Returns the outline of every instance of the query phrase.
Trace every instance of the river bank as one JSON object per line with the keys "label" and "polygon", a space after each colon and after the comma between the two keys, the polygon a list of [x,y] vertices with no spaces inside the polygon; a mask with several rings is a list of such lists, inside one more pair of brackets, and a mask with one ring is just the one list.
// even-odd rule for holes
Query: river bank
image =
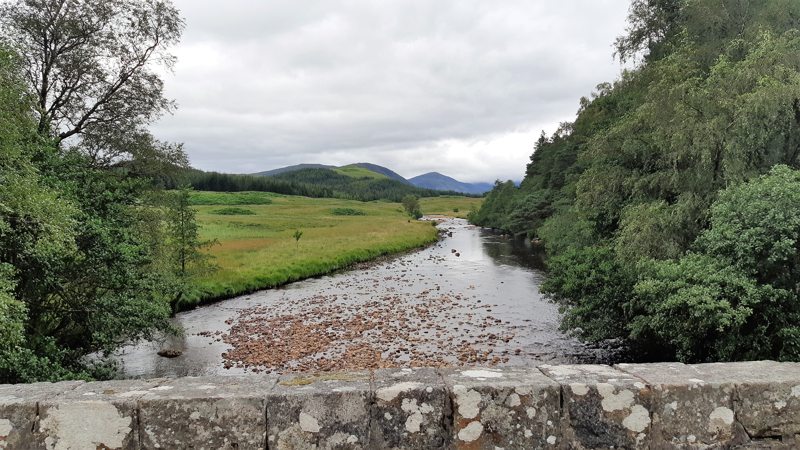
{"label": "river bank", "polygon": [[[399,204],[379,201],[369,202],[289,196],[259,192],[230,193],[192,192],[192,198],[202,239],[218,241],[208,251],[217,270],[197,276],[178,307],[178,311],[186,311],[200,306],[305,279],[328,274],[387,255],[394,255],[431,245],[437,240],[437,231],[430,223],[411,220]],[[436,199],[435,206],[450,202],[457,210],[463,199]],[[292,237],[297,230],[303,233],[298,240]]]}

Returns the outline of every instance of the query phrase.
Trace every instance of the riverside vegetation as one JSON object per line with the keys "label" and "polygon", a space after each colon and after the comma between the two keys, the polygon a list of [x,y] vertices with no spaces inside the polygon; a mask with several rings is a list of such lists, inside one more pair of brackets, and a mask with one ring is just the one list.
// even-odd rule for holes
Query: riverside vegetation
{"label": "riverside vegetation", "polygon": [[800,3],[795,0],[635,0],[631,7],[628,34],[616,40],[617,56],[637,63],[613,83],[602,83],[591,97],[581,99],[577,119],[538,139],[521,187],[498,182],[480,210],[471,215],[472,222],[542,239],[548,253],[549,276],[544,288],[564,310],[563,328],[590,342],[616,339],[626,343],[638,359],[704,361],[763,359],[800,360],[800,161]]}

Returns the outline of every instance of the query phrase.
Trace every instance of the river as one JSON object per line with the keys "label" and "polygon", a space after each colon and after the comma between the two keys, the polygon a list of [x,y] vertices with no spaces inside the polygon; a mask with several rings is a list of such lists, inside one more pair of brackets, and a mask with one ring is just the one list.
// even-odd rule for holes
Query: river
{"label": "river", "polygon": [[[525,240],[508,238],[470,225],[462,219],[444,219],[439,226],[445,235],[436,245],[408,254],[365,265],[344,272],[293,283],[282,288],[259,291],[178,314],[174,320],[184,331],[184,335],[126,347],[117,355],[125,377],[147,377],[240,374],[250,372],[318,371],[411,366],[490,365],[508,366],[550,363],[609,362],[607,350],[588,348],[558,330],[560,316],[557,307],[542,296],[538,289],[544,277],[539,259]],[[159,351],[167,349],[181,354],[172,358],[158,356]]]}

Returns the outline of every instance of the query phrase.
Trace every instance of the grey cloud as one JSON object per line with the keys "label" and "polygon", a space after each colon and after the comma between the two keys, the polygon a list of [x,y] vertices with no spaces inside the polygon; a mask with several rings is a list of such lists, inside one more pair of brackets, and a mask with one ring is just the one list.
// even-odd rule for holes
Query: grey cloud
{"label": "grey cloud", "polygon": [[611,42],[623,29],[628,3],[620,0],[576,0],[561,2],[514,0],[495,2],[471,0],[348,0],[337,1],[175,0],[188,22],[184,40],[175,51],[179,58],[174,75],[167,76],[167,93],[181,105],[174,115],[163,118],[153,129],[160,138],[185,142],[193,165],[199,168],[236,172],[252,172],[295,163],[312,162],[340,164],[362,161],[381,163],[409,177],[434,169],[469,181],[520,178],[540,128],[552,131],[560,121],[574,117],[580,95],[587,95],[597,83],[615,78],[621,68],[611,59]]}

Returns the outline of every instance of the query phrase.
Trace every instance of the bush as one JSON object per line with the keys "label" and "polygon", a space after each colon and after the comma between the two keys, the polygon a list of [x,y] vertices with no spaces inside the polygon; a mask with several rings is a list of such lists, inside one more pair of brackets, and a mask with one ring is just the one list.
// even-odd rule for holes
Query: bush
{"label": "bush", "polygon": [[335,208],[332,210],[332,214],[338,216],[363,216],[367,214],[362,210],[357,209],[353,208]]}
{"label": "bush", "polygon": [[221,215],[256,215],[256,213],[249,209],[243,208],[231,207],[224,208],[218,209],[211,211],[212,214]]}
{"label": "bush", "polygon": [[563,330],[568,330],[582,339],[591,342],[599,342],[607,339],[624,338],[628,336],[626,325],[631,317],[630,298],[635,279],[629,268],[620,264],[611,248],[607,246],[572,248],[548,261],[549,276],[542,286],[542,290],[558,303],[564,315],[561,326]]}

